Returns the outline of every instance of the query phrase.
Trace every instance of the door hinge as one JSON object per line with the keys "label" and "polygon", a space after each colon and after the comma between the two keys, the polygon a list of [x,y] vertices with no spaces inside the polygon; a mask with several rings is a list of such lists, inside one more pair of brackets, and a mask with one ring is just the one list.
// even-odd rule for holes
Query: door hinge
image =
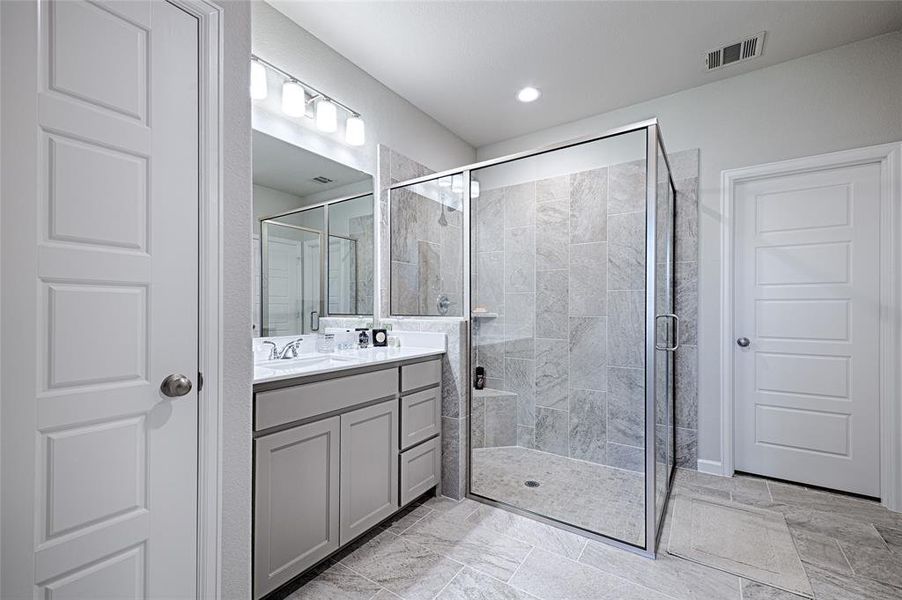
{"label": "door hinge", "polygon": [[204,377],[202,372],[198,372],[197,377],[198,384],[197,389],[198,392],[202,391],[202,390],[204,386]]}

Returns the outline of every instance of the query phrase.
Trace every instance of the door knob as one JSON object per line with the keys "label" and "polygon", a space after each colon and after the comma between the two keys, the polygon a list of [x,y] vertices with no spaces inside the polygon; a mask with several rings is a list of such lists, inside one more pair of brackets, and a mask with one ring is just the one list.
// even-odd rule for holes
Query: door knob
{"label": "door knob", "polygon": [[751,341],[747,338],[745,337],[741,337],[737,339],[737,343],[739,346],[744,348],[749,346]]}
{"label": "door knob", "polygon": [[171,374],[165,378],[161,384],[160,388],[163,394],[168,397],[177,397],[186,395],[192,390],[192,383],[190,379],[184,375],[180,374]]}

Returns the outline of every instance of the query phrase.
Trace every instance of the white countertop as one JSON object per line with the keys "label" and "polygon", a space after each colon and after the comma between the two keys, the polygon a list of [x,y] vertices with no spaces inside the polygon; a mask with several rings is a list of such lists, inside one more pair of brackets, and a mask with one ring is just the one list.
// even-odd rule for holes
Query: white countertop
{"label": "white countertop", "polygon": [[328,373],[431,356],[439,356],[445,353],[444,348],[428,347],[403,346],[399,348],[385,347],[360,349],[340,351],[329,354],[305,354],[295,359],[279,360],[256,363],[254,370],[254,384],[273,382],[305,376]]}

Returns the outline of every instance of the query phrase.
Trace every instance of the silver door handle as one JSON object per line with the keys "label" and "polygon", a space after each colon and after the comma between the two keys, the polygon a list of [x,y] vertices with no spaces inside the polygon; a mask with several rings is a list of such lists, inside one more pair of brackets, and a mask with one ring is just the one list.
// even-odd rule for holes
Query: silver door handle
{"label": "silver door handle", "polygon": [[171,374],[162,381],[160,388],[163,394],[168,397],[177,397],[187,395],[191,390],[193,385],[190,379],[184,375],[180,374]]}
{"label": "silver door handle", "polygon": [[671,313],[656,315],[655,318],[655,322],[657,325],[658,320],[664,318],[669,318],[673,320],[674,324],[674,336],[675,344],[671,347],[663,346],[656,342],[655,346],[656,350],[671,352],[675,352],[680,346],[679,337],[679,328],[680,320],[677,314]]}
{"label": "silver door handle", "polygon": [[741,337],[737,339],[737,343],[739,346],[744,348],[749,346],[751,341],[747,338],[745,337]]}

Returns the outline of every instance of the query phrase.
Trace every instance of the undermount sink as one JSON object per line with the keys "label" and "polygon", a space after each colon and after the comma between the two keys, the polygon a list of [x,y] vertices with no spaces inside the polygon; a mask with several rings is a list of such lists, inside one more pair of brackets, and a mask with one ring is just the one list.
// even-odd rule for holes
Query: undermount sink
{"label": "undermount sink", "polygon": [[357,361],[354,357],[331,354],[320,354],[316,355],[301,356],[296,358],[275,360],[261,362],[256,364],[254,367],[278,371],[292,370],[301,367],[313,365],[317,365],[330,362],[335,363],[348,363]]}

